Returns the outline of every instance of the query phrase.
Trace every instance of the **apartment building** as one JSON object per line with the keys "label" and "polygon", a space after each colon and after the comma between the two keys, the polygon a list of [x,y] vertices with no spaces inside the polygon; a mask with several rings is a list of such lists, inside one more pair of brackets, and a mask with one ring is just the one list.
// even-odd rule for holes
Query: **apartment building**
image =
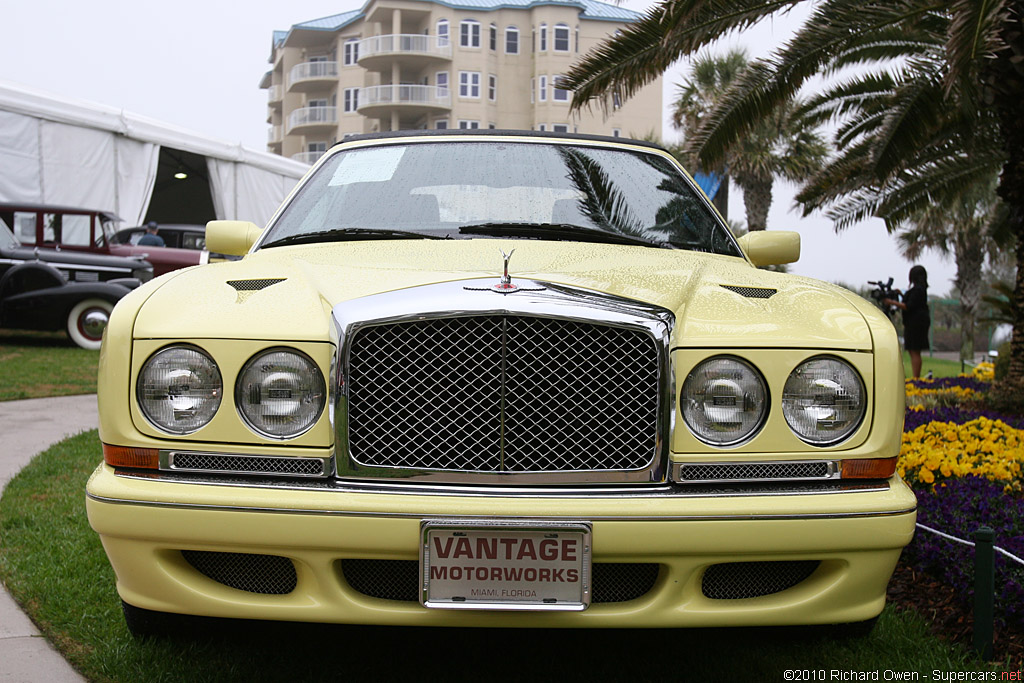
{"label": "apartment building", "polygon": [[407,129],[492,128],[559,131],[620,136],[662,135],[662,84],[660,78],[626,101],[613,94],[610,107],[569,114],[571,93],[558,85],[572,64],[606,38],[641,15],[617,6],[589,0],[369,0],[361,9],[298,24],[274,33],[270,69],[259,85],[268,91],[269,151],[310,163],[315,162],[329,146],[349,134]]}

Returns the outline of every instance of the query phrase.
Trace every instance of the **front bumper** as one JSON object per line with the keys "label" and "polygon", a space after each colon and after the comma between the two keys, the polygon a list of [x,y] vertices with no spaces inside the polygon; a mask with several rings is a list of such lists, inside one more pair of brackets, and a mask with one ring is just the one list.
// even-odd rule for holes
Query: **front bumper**
{"label": "front bumper", "polygon": [[[782,625],[864,621],[877,615],[884,604],[886,586],[900,553],[913,536],[916,499],[897,476],[871,491],[762,495],[440,495],[423,492],[388,493],[359,489],[312,490],[174,483],[151,477],[122,476],[101,464],[86,487],[89,522],[100,535],[117,577],[117,591],[126,602],[149,610],[220,617],[390,625],[524,627],[652,627]],[[640,598],[595,604],[581,612],[509,612],[432,610],[413,602],[372,597],[354,589],[341,570],[343,559],[416,561],[421,520],[456,517],[467,519],[562,520],[587,521],[593,524],[593,563],[657,563],[657,580]],[[262,554],[288,558],[295,567],[296,587],[285,595],[253,593],[212,580],[184,559],[181,550]],[[740,562],[789,562],[803,560],[821,562],[810,576],[788,589],[759,597],[714,600],[702,593],[702,578],[709,565]]]}

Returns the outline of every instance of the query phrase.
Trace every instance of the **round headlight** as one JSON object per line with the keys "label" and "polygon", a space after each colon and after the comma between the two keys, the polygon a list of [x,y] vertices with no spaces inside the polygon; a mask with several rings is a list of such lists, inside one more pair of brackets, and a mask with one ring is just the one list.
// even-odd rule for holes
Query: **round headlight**
{"label": "round headlight", "polygon": [[752,437],[764,422],[768,407],[768,394],[766,385],[759,372],[746,362],[734,357],[716,357],[701,362],[689,373],[684,382],[680,400],[683,416],[688,426],[698,439],[715,446],[728,446],[737,444]]}
{"label": "round headlight", "polygon": [[802,363],[794,369],[785,383],[782,400],[785,419],[796,435],[805,442],[817,446],[826,446],[835,444],[849,437],[861,423],[866,411],[866,394],[863,382],[855,369],[843,360],[830,357],[816,357]]}
{"label": "round headlight", "polygon": [[244,366],[238,378],[235,389],[236,404],[243,419],[255,432],[270,438],[293,438],[309,430],[319,417],[326,403],[326,388],[322,373],[313,361],[297,351],[281,349],[270,349],[254,356]]}
{"label": "round headlight", "polygon": [[210,422],[218,410],[222,397],[222,378],[216,363],[205,353],[196,347],[184,345],[176,345],[163,348],[151,356],[143,365],[137,383],[137,401],[146,419],[157,428],[168,433],[180,435],[193,433]]}

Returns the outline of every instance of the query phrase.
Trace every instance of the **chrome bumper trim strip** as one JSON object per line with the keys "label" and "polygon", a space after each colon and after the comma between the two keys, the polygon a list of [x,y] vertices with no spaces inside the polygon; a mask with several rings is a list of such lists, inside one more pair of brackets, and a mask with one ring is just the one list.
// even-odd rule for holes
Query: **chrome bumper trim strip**
{"label": "chrome bumper trim strip", "polygon": [[[886,511],[831,513],[738,515],[660,516],[631,516],[603,515],[579,517],[560,515],[551,518],[531,516],[515,517],[517,521],[528,522],[555,519],[562,521],[649,521],[657,522],[706,521],[800,520],[863,518],[897,516],[911,513],[916,510],[916,505],[910,508]],[[432,520],[450,519],[451,514],[424,514],[288,508],[270,508],[205,504],[192,504],[107,498],[87,492],[87,498],[99,503],[183,509],[284,514]],[[465,519],[494,520],[494,515],[460,515]]]}

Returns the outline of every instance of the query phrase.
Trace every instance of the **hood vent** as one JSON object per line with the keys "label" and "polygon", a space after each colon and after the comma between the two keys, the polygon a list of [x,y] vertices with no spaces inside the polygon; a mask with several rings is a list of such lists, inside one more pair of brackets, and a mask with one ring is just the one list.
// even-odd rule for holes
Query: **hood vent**
{"label": "hood vent", "polygon": [[747,298],[763,299],[767,299],[776,294],[778,290],[773,288],[746,287],[742,286],[724,285],[720,285],[724,288]]}
{"label": "hood vent", "polygon": [[269,278],[267,279],[253,279],[226,281],[226,283],[237,291],[236,303],[243,303],[254,293],[278,283],[282,282],[287,278]]}
{"label": "hood vent", "polygon": [[227,281],[225,282],[239,292],[258,291],[283,281],[287,278],[274,278],[272,279],[252,279]]}

